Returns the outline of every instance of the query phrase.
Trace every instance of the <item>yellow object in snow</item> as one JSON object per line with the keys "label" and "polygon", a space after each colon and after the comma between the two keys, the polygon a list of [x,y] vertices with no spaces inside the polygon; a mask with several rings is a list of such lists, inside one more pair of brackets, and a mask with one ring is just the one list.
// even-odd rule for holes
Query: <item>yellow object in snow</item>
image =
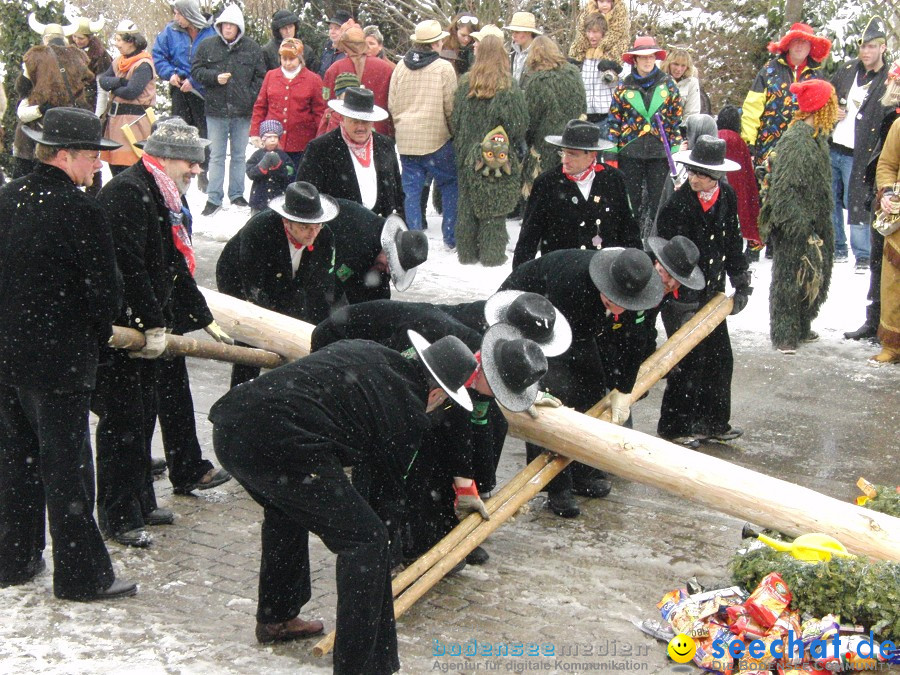
{"label": "yellow object in snow", "polygon": [[836,538],[820,533],[802,534],[790,543],[774,539],[762,534],[758,535],[759,540],[778,551],[789,552],[796,559],[808,562],[828,562],[834,556],[845,558],[854,558],[857,557],[847,552],[846,548]]}

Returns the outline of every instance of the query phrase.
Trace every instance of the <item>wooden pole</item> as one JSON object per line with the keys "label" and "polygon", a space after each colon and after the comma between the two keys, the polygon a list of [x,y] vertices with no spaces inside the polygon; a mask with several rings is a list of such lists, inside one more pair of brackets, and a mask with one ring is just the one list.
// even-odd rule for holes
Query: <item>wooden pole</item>
{"label": "wooden pole", "polygon": [[[188,356],[272,369],[287,361],[274,352],[232,345],[206,340],[199,340],[177,335],[166,335],[166,348],[161,357],[168,358]],[[143,333],[132,328],[113,326],[113,334],[108,344],[113,347],[136,351],[144,347],[145,341]]]}

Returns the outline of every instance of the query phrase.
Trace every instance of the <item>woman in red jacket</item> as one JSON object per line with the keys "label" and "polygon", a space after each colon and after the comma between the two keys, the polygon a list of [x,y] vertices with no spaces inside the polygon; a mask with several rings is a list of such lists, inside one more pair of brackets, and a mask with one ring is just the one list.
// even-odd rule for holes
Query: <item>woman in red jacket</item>
{"label": "woman in red jacket", "polygon": [[754,174],[752,159],[747,145],[740,135],[741,113],[734,105],[724,105],[717,118],[718,137],[726,141],[726,158],[739,164],[741,169],[728,175],[728,182],[733,188],[737,198],[737,207],[742,237],[747,241],[747,256],[752,261],[759,260],[759,251],[762,247],[757,223],[760,209],[758,185]]}
{"label": "woman in red jacket", "polygon": [[322,94],[322,81],[320,77],[305,67],[302,56],[303,44],[299,38],[286,38],[278,49],[282,67],[268,71],[253,109],[250,132],[250,142],[260,148],[259,127],[265,119],[275,119],[281,122],[285,132],[282,138],[282,147],[297,167],[308,142],[315,137],[320,119],[326,107]]}

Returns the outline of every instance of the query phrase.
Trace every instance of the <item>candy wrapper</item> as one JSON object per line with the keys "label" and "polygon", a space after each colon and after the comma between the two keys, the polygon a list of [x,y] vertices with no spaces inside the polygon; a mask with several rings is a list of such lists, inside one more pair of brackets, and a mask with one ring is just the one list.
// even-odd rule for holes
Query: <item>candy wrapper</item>
{"label": "candy wrapper", "polygon": [[677,589],[667,593],[657,605],[663,619],[668,621],[672,611],[681,603],[689,597],[687,593],[682,589]]}
{"label": "candy wrapper", "polygon": [[838,632],[840,625],[838,619],[833,615],[829,614],[819,619],[814,618],[803,622],[800,633],[805,647],[808,647],[815,640],[829,640]]}
{"label": "candy wrapper", "polygon": [[767,629],[772,627],[789,604],[792,598],[792,594],[779,574],[773,572],[764,577],[757,588],[744,604],[751,617],[761,626]]}

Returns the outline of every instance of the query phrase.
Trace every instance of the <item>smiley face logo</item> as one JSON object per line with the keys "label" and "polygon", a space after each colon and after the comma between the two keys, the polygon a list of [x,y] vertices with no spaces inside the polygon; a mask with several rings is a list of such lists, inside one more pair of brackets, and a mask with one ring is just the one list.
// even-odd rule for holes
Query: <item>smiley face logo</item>
{"label": "smiley face logo", "polygon": [[692,659],[696,652],[696,645],[693,639],[687,635],[683,633],[677,635],[668,643],[667,652],[670,658],[677,663],[681,664],[686,663]]}

